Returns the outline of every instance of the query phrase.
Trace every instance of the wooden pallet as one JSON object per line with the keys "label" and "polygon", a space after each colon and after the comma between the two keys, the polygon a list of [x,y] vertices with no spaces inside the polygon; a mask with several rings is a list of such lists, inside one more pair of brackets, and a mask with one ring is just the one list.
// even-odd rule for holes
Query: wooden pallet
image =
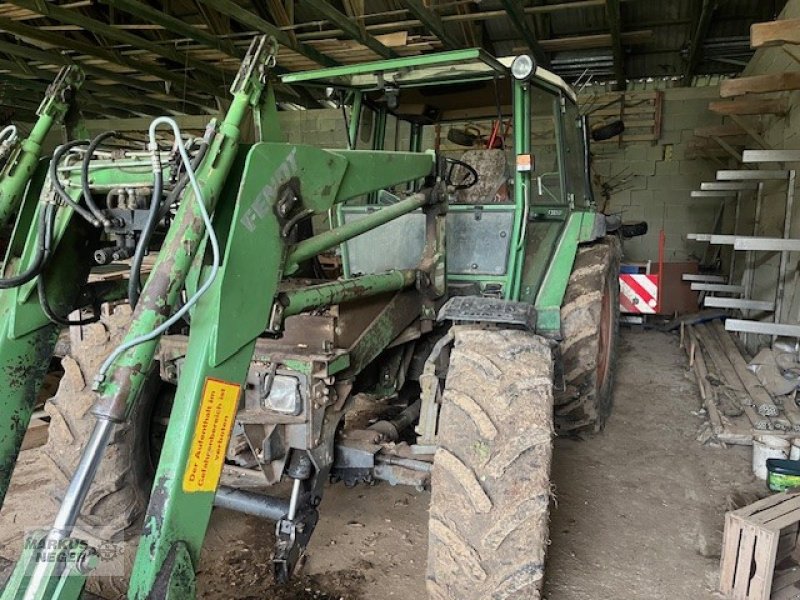
{"label": "wooden pallet", "polygon": [[800,598],[800,565],[798,561],[798,523],[800,519],[800,492],[773,495],[743,508],[726,513],[720,572],[719,590],[727,598],[734,600],[788,600]]}

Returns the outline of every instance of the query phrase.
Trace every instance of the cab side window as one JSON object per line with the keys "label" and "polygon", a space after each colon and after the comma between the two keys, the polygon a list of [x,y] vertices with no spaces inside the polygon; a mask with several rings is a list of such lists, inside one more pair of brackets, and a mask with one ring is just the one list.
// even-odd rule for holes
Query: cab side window
{"label": "cab side window", "polygon": [[569,200],[574,200],[574,207],[585,207],[590,204],[591,198],[586,186],[586,171],[584,149],[584,137],[582,120],[577,107],[570,99],[562,97],[564,142],[563,152],[567,195]]}

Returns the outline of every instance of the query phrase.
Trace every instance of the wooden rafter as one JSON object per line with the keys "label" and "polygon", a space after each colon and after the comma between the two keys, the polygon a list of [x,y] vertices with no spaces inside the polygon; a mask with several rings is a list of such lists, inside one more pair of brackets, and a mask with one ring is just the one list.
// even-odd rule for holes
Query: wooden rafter
{"label": "wooden rafter", "polygon": [[[178,86],[186,86],[185,77],[162,67],[93,45],[27,25],[4,17],[0,17],[0,29],[26,39],[35,40],[56,48],[65,48],[81,54],[113,64],[122,65],[134,73],[121,73],[101,68],[54,52],[50,52],[50,62],[57,64],[81,64],[87,73],[151,92],[164,94],[167,92],[161,84],[143,81],[137,77],[139,73],[144,73]],[[214,105],[205,98],[191,91],[183,95],[187,103],[204,108]],[[21,43],[16,45],[20,52],[33,48]],[[16,54],[24,59],[29,54]]]}
{"label": "wooden rafter", "polygon": [[101,0],[101,2],[132,15],[144,21],[156,24],[168,31],[188,38],[199,44],[205,45],[215,49],[231,57],[240,58],[244,56],[244,52],[239,48],[235,47],[229,40],[210,34],[202,29],[189,24],[183,20],[172,16],[161,10],[156,9],[137,0]]}
{"label": "wooden rafter", "polygon": [[512,23],[526,43],[537,63],[543,66],[549,66],[549,60],[536,37],[527,20],[527,16],[518,0],[500,0],[503,6],[507,12]]}
{"label": "wooden rafter", "polygon": [[249,28],[255,29],[261,32],[272,36],[281,44],[323,66],[337,66],[339,63],[308,45],[299,42],[295,42],[283,31],[274,25],[250,12],[231,0],[199,0],[205,5],[225,15]]}
{"label": "wooden rafter", "polygon": [[423,4],[422,0],[406,0],[405,5],[427,29],[437,37],[448,49],[455,49],[461,46],[458,41],[447,33],[442,19],[433,11]]}
{"label": "wooden rafter", "polygon": [[217,68],[207,63],[195,59],[186,54],[166,45],[161,45],[126,31],[118,29],[107,23],[86,16],[75,10],[67,9],[51,3],[34,0],[7,0],[12,4],[61,22],[79,26],[88,31],[101,36],[130,46],[134,48],[147,51],[166,59],[204,73],[204,75],[194,74],[198,84],[202,83],[206,90],[210,91],[220,85],[223,79]]}
{"label": "wooden rafter", "polygon": [[305,0],[305,3],[318,14],[343,30],[348,36],[369,48],[383,58],[396,58],[397,54],[393,51],[360,27],[346,15],[337,10],[326,0]]}

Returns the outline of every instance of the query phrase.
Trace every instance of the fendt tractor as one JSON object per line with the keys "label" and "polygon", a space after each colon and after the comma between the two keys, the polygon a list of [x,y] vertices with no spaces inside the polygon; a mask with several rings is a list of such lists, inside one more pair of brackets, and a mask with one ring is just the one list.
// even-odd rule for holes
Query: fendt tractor
{"label": "fendt tractor", "polygon": [[[62,361],[65,374],[46,408],[50,418],[47,452],[60,507],[51,528],[30,534],[1,599],[77,599],[86,590],[115,590],[135,600],[194,598],[200,551],[214,505],[273,519],[277,529],[271,560],[279,583],[291,578],[315,530],[326,485],[386,482],[431,489],[426,583],[430,598],[467,600],[539,598],[544,575],[551,487],[549,476],[553,435],[599,432],[609,414],[617,332],[619,243],[593,199],[588,172],[590,129],[567,85],[525,55],[503,60],[469,49],[275,76],[275,41],[255,38],[232,86],[230,105],[222,121],[211,120],[203,135],[185,136],[172,117],[159,117],[149,126],[147,146],[112,131],[62,144],[49,159],[39,160],[42,134],[63,116],[81,76],[72,69],[57,80],[30,139],[13,143],[0,178],[0,218],[15,216],[0,287],[0,494],[6,492],[33,406],[61,332],[69,326],[70,344]],[[276,84],[303,86],[344,102],[348,141],[336,150],[286,142],[278,125]],[[459,152],[422,151],[424,127],[484,119],[495,122],[493,139]],[[103,558],[91,536],[138,536],[138,548],[125,577],[97,576]],[[384,150],[388,115],[409,126],[409,151]],[[89,279],[90,270],[120,260],[131,266],[126,280]],[[240,131],[253,119],[256,143],[244,144]],[[366,110],[372,114],[371,141],[359,130]],[[322,263],[320,255],[341,258],[341,273]],[[452,140],[470,136],[454,127]],[[254,482],[273,491],[253,492]]]}

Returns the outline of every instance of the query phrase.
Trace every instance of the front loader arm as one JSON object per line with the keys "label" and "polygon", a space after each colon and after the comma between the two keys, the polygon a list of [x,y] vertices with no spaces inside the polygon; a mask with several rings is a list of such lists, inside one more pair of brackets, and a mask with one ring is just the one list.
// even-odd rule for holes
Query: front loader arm
{"label": "front loader arm", "polygon": [[61,125],[84,79],[83,73],[79,66],[71,65],[62,68],[53,82],[47,89],[45,97],[37,110],[37,120],[26,140],[0,145],[0,155],[7,154],[7,159],[0,173],[0,228],[4,227],[17,213],[25,190],[41,157],[43,143],[54,125]]}

